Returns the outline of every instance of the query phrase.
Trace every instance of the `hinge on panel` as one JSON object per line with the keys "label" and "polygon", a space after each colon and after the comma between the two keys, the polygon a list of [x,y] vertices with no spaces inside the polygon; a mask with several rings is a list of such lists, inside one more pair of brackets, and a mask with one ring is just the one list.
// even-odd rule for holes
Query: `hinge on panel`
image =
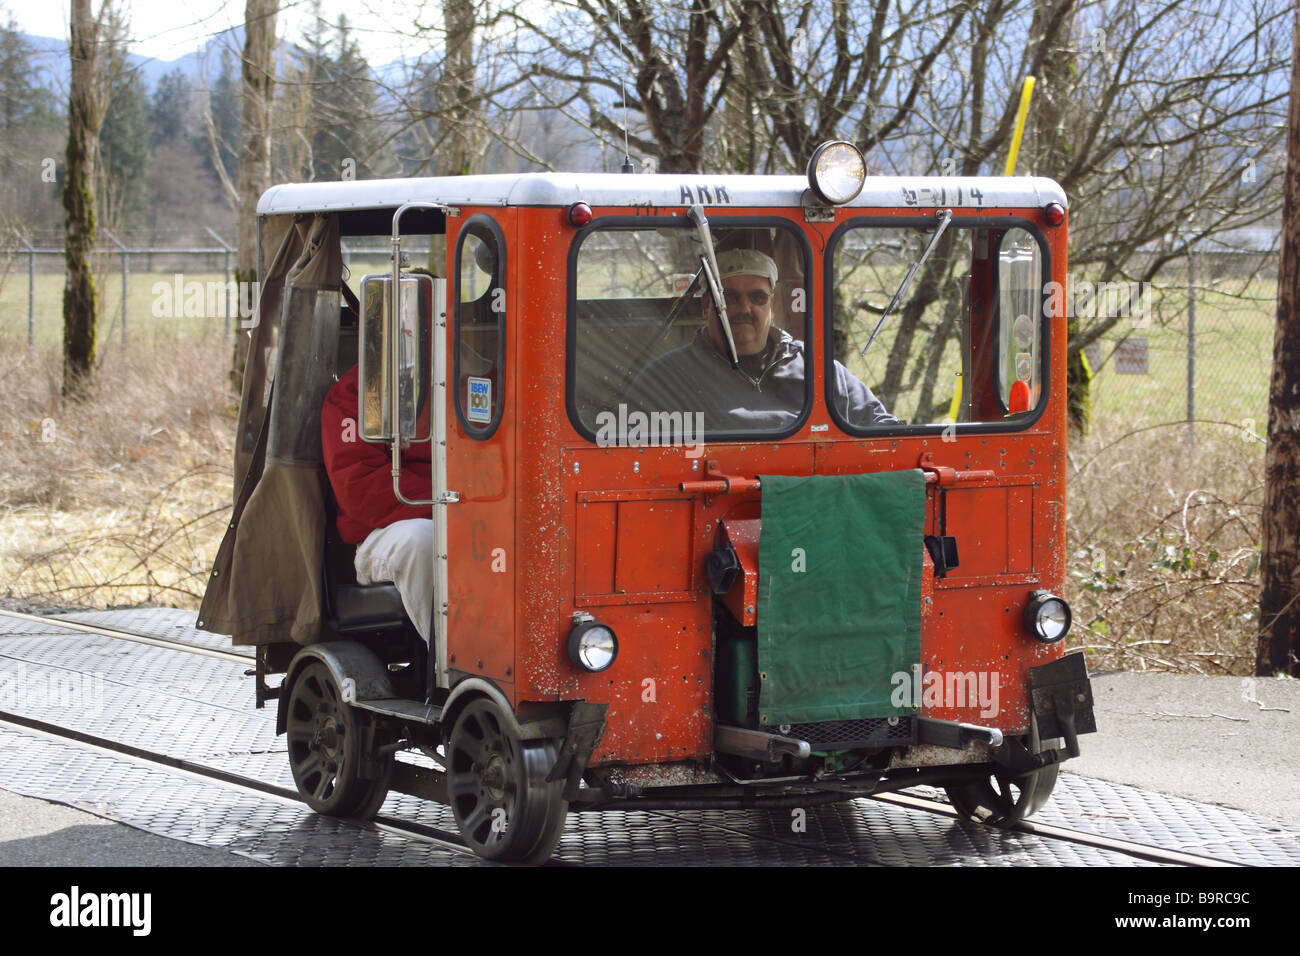
{"label": "hinge on panel", "polygon": [[445,491],[436,498],[436,503],[446,504],[459,503],[460,499],[459,491]]}
{"label": "hinge on panel", "polygon": [[835,208],[814,202],[805,201],[803,205],[804,218],[806,222],[830,222],[834,221],[835,215]]}

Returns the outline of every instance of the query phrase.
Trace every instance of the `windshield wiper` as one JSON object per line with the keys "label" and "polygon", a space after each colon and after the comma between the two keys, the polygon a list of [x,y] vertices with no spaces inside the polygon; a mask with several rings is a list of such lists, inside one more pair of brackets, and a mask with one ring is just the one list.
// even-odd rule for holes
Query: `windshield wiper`
{"label": "windshield wiper", "polygon": [[739,368],[739,360],[725,306],[725,299],[721,286],[719,269],[707,219],[704,214],[702,205],[696,203],[688,210],[688,216],[696,225],[700,240],[704,248],[704,254],[701,258],[702,270],[705,277],[706,285],[716,307],[727,344],[732,367]]}
{"label": "windshield wiper", "polygon": [[919,259],[909,268],[902,283],[889,302],[867,342],[860,352],[860,356],[864,356],[876,337],[887,317],[904,296],[915,274],[926,262],[936,246],[938,241],[952,220],[952,209],[945,209],[937,211],[937,216],[940,220],[939,225],[931,237]]}

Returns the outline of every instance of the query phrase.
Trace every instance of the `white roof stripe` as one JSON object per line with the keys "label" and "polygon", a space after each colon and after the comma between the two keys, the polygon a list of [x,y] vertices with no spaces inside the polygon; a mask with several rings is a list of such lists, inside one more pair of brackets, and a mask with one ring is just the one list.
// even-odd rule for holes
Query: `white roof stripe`
{"label": "white roof stripe", "polygon": [[[365,180],[277,185],[266,191],[258,201],[258,215],[307,212],[394,208],[409,200],[456,206],[566,206],[582,200],[593,206],[660,207],[684,207],[696,202],[722,210],[729,206],[800,207],[808,183],[803,176],[528,173],[449,177]],[[1062,188],[1052,180],[1038,177],[890,177],[868,177],[861,193],[847,207],[925,208],[1036,207],[1054,201],[1069,207]]]}

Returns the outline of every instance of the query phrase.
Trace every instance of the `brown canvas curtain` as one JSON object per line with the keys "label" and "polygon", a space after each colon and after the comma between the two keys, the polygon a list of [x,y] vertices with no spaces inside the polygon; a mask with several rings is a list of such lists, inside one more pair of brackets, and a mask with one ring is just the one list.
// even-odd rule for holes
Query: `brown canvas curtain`
{"label": "brown canvas curtain", "polygon": [[336,370],[342,265],[337,217],[320,215],[264,225],[263,234],[280,238],[259,293],[259,321],[252,333],[241,406],[235,463],[236,495],[231,524],[220,547],[199,614],[199,628],[232,636],[234,644],[250,645],[291,641],[306,645],[320,638],[322,598],[321,569],[324,545],[326,481],[320,443],[320,411]]}

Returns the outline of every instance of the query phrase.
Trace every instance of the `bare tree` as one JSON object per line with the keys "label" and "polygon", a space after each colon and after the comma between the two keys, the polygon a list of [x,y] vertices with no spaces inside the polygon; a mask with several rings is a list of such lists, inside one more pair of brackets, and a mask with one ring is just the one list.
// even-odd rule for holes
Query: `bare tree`
{"label": "bare tree", "polygon": [[1269,414],[1261,573],[1260,633],[1255,672],[1262,677],[1283,671],[1300,678],[1300,6],[1295,13],[1289,111],[1282,254],[1278,282],[1277,314]]}
{"label": "bare tree", "polygon": [[[872,157],[879,169],[916,173],[1000,174],[1010,140],[1019,88],[1026,74],[1041,79],[1018,171],[1049,175],[1062,184],[1071,204],[1071,272],[1093,282],[1144,283],[1155,288],[1155,320],[1174,320],[1182,285],[1164,303],[1157,281],[1184,262],[1193,244],[1226,230],[1268,221],[1281,206],[1280,169],[1270,159],[1281,142],[1276,120],[1286,93],[1280,79],[1289,59],[1278,38],[1291,6],[1283,0],[1252,0],[1228,12],[1208,0],[1173,0],[1159,5],[1136,0],[993,0],[972,11],[964,36],[957,35],[932,67],[930,80],[895,137],[882,143]],[[960,261],[937,254],[926,266],[897,319],[901,327],[880,394],[888,403],[902,387],[929,390],[933,353],[947,346],[923,311],[936,301]],[[1086,387],[1078,352],[1107,333],[1125,331],[1137,320],[1128,307],[1075,316],[1069,344],[1076,408]],[[890,94],[893,103],[907,94],[901,86]],[[868,312],[856,321],[875,321]]]}
{"label": "bare tree", "polygon": [[[1019,170],[1057,178],[1070,198],[1072,270],[1093,282],[1156,283],[1185,261],[1190,247],[1207,236],[1269,220],[1281,206],[1280,170],[1267,160],[1279,146],[1278,113],[1285,92],[1278,80],[1288,58],[1277,37],[1290,6],[1285,0],[1245,0],[1226,10],[1213,0],[991,0],[981,3],[784,0],[710,0],[682,5],[652,0],[567,0],[551,7],[555,15],[538,22],[513,14],[522,38],[515,59],[516,86],[535,96],[539,77],[554,84],[547,94],[608,145],[657,159],[661,171],[800,171],[817,142],[845,138],[863,147],[875,172],[1000,176],[1010,143],[1020,87],[1026,74],[1040,79]],[[893,319],[898,331],[879,392],[887,403],[902,389],[918,389],[940,406],[947,399],[936,390],[937,356],[948,344],[930,316],[960,265],[945,246],[927,265]],[[1080,351],[1132,316],[1129,310],[1104,311],[1072,322],[1069,363],[1076,409],[1086,406],[1087,380]],[[845,358],[855,325],[876,321],[870,306],[835,327],[836,357]],[[1177,296],[1164,303],[1156,296],[1158,314],[1171,321]],[[1255,163],[1249,185],[1240,176],[1244,163]],[[509,95],[501,94],[493,105],[508,109]]]}
{"label": "bare tree", "polygon": [[801,168],[818,144],[834,138],[848,138],[867,153],[905,127],[930,79],[931,71],[968,17],[968,4],[958,3],[931,10],[930,4],[917,4],[895,16],[892,0],[872,0],[868,3],[833,0],[828,19],[814,2],[800,3],[793,15],[781,4],[759,0],[746,0],[745,7],[754,35],[746,50],[754,75],[770,77],[763,89],[763,106],[776,139],[783,146],[789,167]]}
{"label": "bare tree", "polygon": [[[587,109],[585,121],[594,132],[614,145],[652,158],[661,172],[692,172],[721,165],[719,157],[706,160],[707,133],[732,80],[734,67],[731,53],[742,35],[743,12],[733,0],[690,0],[684,7],[646,0],[575,0],[557,5],[560,15],[544,24],[532,24],[516,13],[519,23],[541,41],[541,46],[526,45],[529,62],[521,64],[521,74],[570,84]],[[637,130],[629,127],[628,115],[639,117]],[[577,44],[574,37],[590,36],[587,44]]]}
{"label": "bare tree", "polygon": [[[1050,36],[1051,40],[1042,61],[1035,88],[1036,101],[1032,110],[1031,145],[1027,158],[1036,174],[1061,179],[1071,162],[1072,139],[1067,128],[1072,105],[1070,97],[1078,67],[1078,55],[1074,44],[1075,24],[1078,8],[1074,0],[1039,0],[1033,6],[1033,19],[1030,30],[1031,42]],[[1067,406],[1070,426],[1081,434],[1085,433],[1091,416],[1091,395],[1092,373],[1084,351],[1076,348],[1067,352]],[[1067,319],[1068,336],[1072,341],[1079,338],[1079,318],[1074,314]]]}
{"label": "bare tree", "polygon": [[65,210],[65,287],[64,292],[63,395],[74,398],[84,396],[95,364],[97,348],[97,300],[91,257],[97,234],[93,188],[98,134],[104,111],[103,93],[98,82],[101,63],[101,40],[104,15],[108,5],[101,6],[99,17],[92,16],[90,0],[71,0],[69,56],[71,62],[65,178],[62,202]]}
{"label": "bare tree", "polygon": [[[421,71],[432,95],[432,102],[426,101],[426,109],[418,110],[414,122],[426,130],[436,127],[440,135],[428,153],[434,167],[441,175],[465,175],[473,172],[481,159],[487,128],[481,117],[482,104],[475,66],[475,39],[478,17],[473,0],[442,0],[444,35],[443,56],[438,67]],[[446,236],[436,236],[431,239],[427,266],[434,274],[441,275],[445,272]]]}

